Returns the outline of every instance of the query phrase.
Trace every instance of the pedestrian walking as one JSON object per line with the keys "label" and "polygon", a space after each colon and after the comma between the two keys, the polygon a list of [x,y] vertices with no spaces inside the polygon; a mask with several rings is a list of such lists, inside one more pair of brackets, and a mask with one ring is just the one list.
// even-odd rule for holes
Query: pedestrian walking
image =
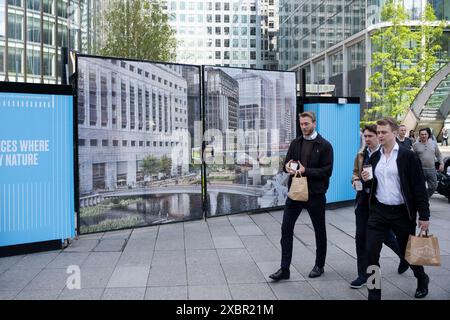
{"label": "pedestrian walking", "polygon": [[329,186],[329,181],[332,174],[333,162],[333,149],[330,143],[319,134],[316,130],[316,115],[312,112],[305,112],[300,115],[300,124],[302,135],[291,142],[284,164],[284,171],[290,174],[288,185],[290,187],[292,180],[292,176],[298,172],[307,178],[308,194],[308,199],[306,202],[293,200],[288,197],[286,200],[281,229],[281,268],[269,277],[276,281],[284,279],[289,279],[293,247],[293,237],[295,224],[301,212],[305,208],[308,212],[314,228],[316,247],[316,257],[315,264],[309,275],[310,278],[315,278],[320,276],[324,273],[324,269],[327,249],[327,242],[325,216],[325,211],[326,199],[325,194]]}
{"label": "pedestrian walking", "polygon": [[[369,204],[370,210],[367,233],[368,266],[380,266],[379,261],[382,244],[391,229],[395,233],[400,249],[401,255],[404,257],[409,236],[415,235],[417,215],[419,215],[418,222],[420,228],[424,231],[428,230],[430,213],[428,199],[426,195],[425,183],[421,163],[415,153],[399,146],[395,139],[399,127],[394,120],[390,118],[377,121],[377,133],[379,141],[382,146],[369,160],[372,170],[363,170],[361,176],[366,185],[370,186]],[[417,280],[417,287],[415,293],[415,298],[423,298],[428,295],[429,278],[422,266],[410,265]],[[381,288],[375,282],[368,286],[368,300],[381,300]],[[380,273],[377,278],[381,280]]]}
{"label": "pedestrian walking", "polygon": [[444,168],[442,155],[436,142],[430,138],[430,132],[429,128],[424,128],[419,131],[419,141],[413,145],[413,149],[419,158],[421,162],[427,185],[427,193],[429,198],[433,195],[436,190],[437,185],[436,158],[439,163],[439,167],[438,169],[442,172]]}
{"label": "pedestrian walking", "polygon": [[406,135],[407,130],[405,125],[400,125],[399,128],[398,135],[396,139],[396,140],[399,145],[400,146],[405,148],[409,150],[413,149],[412,148],[413,143],[412,142]]}
{"label": "pedestrian walking", "polygon": [[[366,248],[367,236],[367,227],[369,216],[369,200],[370,188],[363,188],[361,174],[365,165],[369,165],[369,161],[372,155],[379,151],[380,145],[377,136],[377,125],[367,125],[364,129],[364,138],[366,147],[362,149],[357,154],[355,158],[352,180],[352,184],[355,190],[357,190],[355,213],[356,230],[355,239],[357,258],[357,265],[358,277],[350,283],[351,288],[358,289],[365,285],[367,280],[367,252]],[[408,270],[409,264],[400,253],[400,249],[396,238],[391,229],[384,243],[396,253],[400,259],[400,263],[398,267],[398,273],[401,274]],[[405,132],[406,135],[406,127]]]}
{"label": "pedestrian walking", "polygon": [[448,131],[446,127],[443,127],[442,132],[442,141],[441,146],[444,146],[444,143],[445,141],[445,145],[448,146]]}

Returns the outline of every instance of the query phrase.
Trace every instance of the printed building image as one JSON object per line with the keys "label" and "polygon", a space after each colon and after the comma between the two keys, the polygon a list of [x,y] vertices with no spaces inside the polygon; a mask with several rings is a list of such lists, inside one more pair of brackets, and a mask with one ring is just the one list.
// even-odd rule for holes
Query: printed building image
{"label": "printed building image", "polygon": [[[143,184],[150,179],[188,174],[190,154],[188,134],[188,84],[183,75],[183,68],[187,68],[187,73],[198,73],[198,68],[175,65],[165,65],[116,60],[88,59],[80,57],[78,61],[79,65],[78,92],[79,159],[80,165],[80,194],[87,194],[97,190],[113,190],[120,187],[135,187]],[[143,171],[143,160],[150,155],[160,160],[164,155],[172,161],[168,172],[153,173],[153,177],[146,177]]]}

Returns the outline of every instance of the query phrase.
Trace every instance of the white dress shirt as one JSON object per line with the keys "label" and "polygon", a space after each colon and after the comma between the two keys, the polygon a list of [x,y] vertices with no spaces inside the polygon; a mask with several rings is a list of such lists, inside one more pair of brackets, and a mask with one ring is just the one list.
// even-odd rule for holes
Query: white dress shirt
{"label": "white dress shirt", "polygon": [[309,136],[304,136],[304,139],[307,140],[312,140],[316,139],[318,134],[317,131],[313,130],[315,131]]}
{"label": "white dress shirt", "polygon": [[401,190],[399,174],[398,173],[397,160],[399,149],[398,143],[396,143],[390,154],[388,159],[384,153],[384,148],[380,148],[381,157],[375,169],[375,175],[378,181],[376,193],[376,197],[378,200],[380,202],[387,205],[399,205],[405,203],[402,194]]}

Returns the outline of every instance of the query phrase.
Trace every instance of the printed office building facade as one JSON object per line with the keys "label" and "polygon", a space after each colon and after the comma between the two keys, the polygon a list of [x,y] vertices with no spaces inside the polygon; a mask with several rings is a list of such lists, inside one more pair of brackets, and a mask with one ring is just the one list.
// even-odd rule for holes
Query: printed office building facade
{"label": "printed office building facade", "polygon": [[[183,75],[183,66],[153,64],[119,60],[85,59],[79,56],[78,101],[79,149],[80,169],[80,194],[89,194],[96,190],[113,190],[117,188],[142,186],[150,179],[157,179],[163,176],[178,176],[188,173],[190,160],[188,132],[188,89],[187,82]],[[155,174],[147,178],[143,171],[143,159],[150,155],[160,160],[164,155],[171,160],[170,172]],[[198,82],[198,69],[194,68],[191,73],[197,72],[197,84]]]}

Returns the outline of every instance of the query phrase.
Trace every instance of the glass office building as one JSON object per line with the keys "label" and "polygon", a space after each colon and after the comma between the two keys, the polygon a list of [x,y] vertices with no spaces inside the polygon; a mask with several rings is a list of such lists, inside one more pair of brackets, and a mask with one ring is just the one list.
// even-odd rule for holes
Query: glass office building
{"label": "glass office building", "polygon": [[[380,13],[385,0],[328,0],[324,1],[300,0],[280,0],[280,32],[278,38],[279,59],[280,69],[297,71],[306,68],[307,83],[316,84],[328,84],[335,85],[334,94],[338,96],[360,96],[363,108],[370,105],[370,96],[366,94],[365,90],[369,83],[372,48],[370,38],[371,33],[380,27]],[[411,17],[411,24],[417,23],[427,0],[400,0],[404,5]],[[434,0],[430,2],[435,10],[438,19],[450,20],[450,0]],[[442,40],[441,61],[447,61],[450,48],[450,33],[446,32]]]}
{"label": "glass office building", "polygon": [[61,83],[61,47],[67,47],[71,50],[86,53],[93,52],[98,41],[97,24],[95,20],[96,14],[103,5],[104,0],[0,0],[0,81],[32,82],[41,83]]}
{"label": "glass office building", "polygon": [[277,69],[277,42],[276,38],[278,31],[278,0],[233,0],[219,1],[197,0],[167,0],[166,5],[167,12],[170,16],[170,24],[176,31],[176,37],[178,42],[177,55],[177,62],[183,63],[252,68],[269,69],[273,70]]}

